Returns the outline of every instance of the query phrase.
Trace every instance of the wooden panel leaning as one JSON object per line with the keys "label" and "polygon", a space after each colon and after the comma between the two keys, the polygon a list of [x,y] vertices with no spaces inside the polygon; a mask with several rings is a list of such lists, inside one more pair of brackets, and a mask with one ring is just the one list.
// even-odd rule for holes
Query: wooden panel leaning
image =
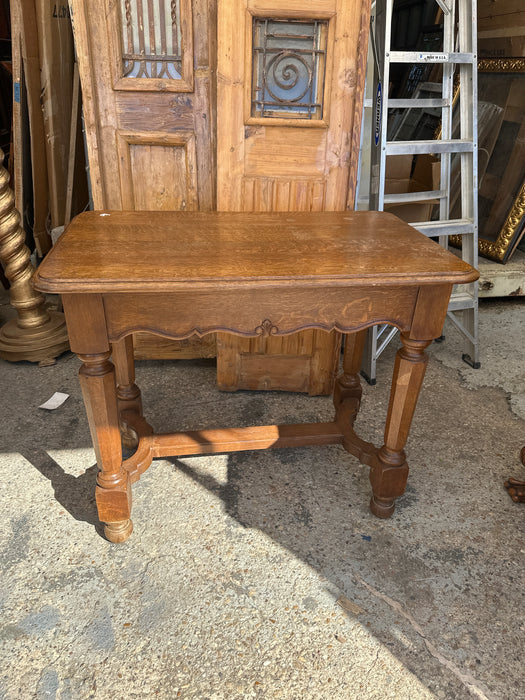
{"label": "wooden panel leaning", "polygon": [[[302,213],[89,212],[76,218],[37,271],[34,281],[39,290],[62,294],[72,348],[82,360],[81,382],[99,469],[96,491],[98,509],[108,540],[122,543],[131,533],[131,485],[159,457],[310,445],[339,444],[371,468],[372,512],[379,517],[389,517],[394,511],[395,499],[403,494],[409,470],[404,450],[426,366],[425,348],[441,333],[453,284],[470,283],[478,278],[477,271],[390,214],[379,212]],[[343,369],[334,390],[335,417],[333,422],[263,426],[156,434],[143,416],[139,390],[135,383],[131,334],[141,330],[178,340],[220,332],[251,339],[286,337],[304,331],[346,333]],[[358,373],[367,326],[382,322],[399,327],[403,346],[397,353],[383,443],[380,449],[358,437],[353,427],[362,396]],[[137,448],[129,458],[122,458],[121,436],[126,446]],[[142,254],[146,244],[149,254],[146,260]],[[125,244],[126,257],[119,254]],[[110,361],[111,350],[117,370]]]}
{"label": "wooden panel leaning", "polygon": [[[370,18],[370,0],[314,0],[308,3],[292,0],[284,4],[266,0],[232,0],[218,3],[218,47],[217,96],[220,107],[217,122],[217,207],[219,211],[263,211],[267,212],[340,211],[353,208],[358,159],[367,47]],[[249,339],[230,335],[219,335],[217,339],[217,382],[221,390],[264,389],[306,392],[311,395],[328,394],[332,392],[340,350],[341,336],[312,330],[299,337],[275,335],[253,342]]]}
{"label": "wooden panel leaning", "polygon": [[[170,3],[141,3],[71,0],[70,5],[82,89],[85,132],[94,207],[133,210],[210,210],[216,208],[216,126],[216,0],[182,0]],[[215,339],[209,336],[203,344],[197,338],[181,343],[140,332],[134,339],[135,357],[145,359],[166,359],[196,357],[216,357]],[[135,61],[139,47],[132,62],[124,57],[131,44],[142,40],[159,60],[143,62],[139,71]],[[166,43],[175,30],[178,40],[172,51]],[[180,64],[173,60],[180,52]],[[148,244],[142,254],[147,255]]]}

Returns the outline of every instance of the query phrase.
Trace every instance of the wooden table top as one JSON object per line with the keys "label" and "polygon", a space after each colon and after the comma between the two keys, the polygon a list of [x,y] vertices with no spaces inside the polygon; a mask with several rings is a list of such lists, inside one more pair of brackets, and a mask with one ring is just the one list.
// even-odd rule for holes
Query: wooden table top
{"label": "wooden table top", "polygon": [[126,212],[85,212],[75,218],[34,275],[34,286],[41,291],[55,293],[104,293],[133,291],[168,292],[181,290],[302,286],[300,287],[411,284],[466,283],[477,279],[478,271],[391,214],[378,212],[241,213],[140,211]]}

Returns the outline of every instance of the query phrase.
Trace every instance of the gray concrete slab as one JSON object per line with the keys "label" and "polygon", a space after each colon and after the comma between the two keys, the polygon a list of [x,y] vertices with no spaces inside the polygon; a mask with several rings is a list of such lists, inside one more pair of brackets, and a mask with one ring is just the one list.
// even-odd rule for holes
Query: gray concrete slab
{"label": "gray concrete slab", "polygon": [[[379,521],[367,510],[370,493],[367,470],[337,446],[155,461],[133,490],[134,533],[125,545],[113,545],[101,538],[93,500],[96,469],[77,379],[78,359],[68,354],[49,368],[0,361],[1,410],[0,444],[0,698],[195,698],[212,700],[251,698],[418,698],[524,698],[524,505],[511,502],[502,485],[507,475],[525,476],[518,457],[525,438],[523,403],[523,299],[481,303],[482,368],[474,371],[461,363],[461,341],[452,326],[446,328],[446,343],[430,347],[430,364],[407,449],[411,470],[408,487],[391,520]],[[331,400],[286,394],[218,393],[212,361],[139,363],[137,369],[147,416],[156,429],[164,430],[332,418]],[[376,387],[366,386],[357,428],[364,438],[381,442],[395,347],[380,359]],[[71,395],[58,410],[47,412],[37,407],[57,390]],[[0,321],[10,313],[0,305]]]}

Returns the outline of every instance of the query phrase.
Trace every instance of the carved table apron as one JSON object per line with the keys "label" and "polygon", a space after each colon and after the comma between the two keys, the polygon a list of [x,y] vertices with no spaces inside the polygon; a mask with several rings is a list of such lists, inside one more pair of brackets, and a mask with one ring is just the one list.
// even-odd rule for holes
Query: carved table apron
{"label": "carved table apron", "polygon": [[[371,510],[378,517],[388,517],[394,512],[395,498],[404,493],[408,472],[404,449],[426,366],[425,348],[441,334],[452,286],[475,281],[478,275],[473,268],[393,216],[380,212],[362,212],[279,214],[240,214],[177,212],[90,212],[77,216],[35,274],[34,285],[42,291],[62,294],[71,347],[81,360],[80,379],[99,469],[96,490],[98,512],[110,542],[123,542],[131,533],[131,486],[149,466],[154,458],[284,447],[338,443],[369,467],[372,489]],[[306,329],[338,330],[346,335],[342,372],[334,384],[334,422],[269,426],[156,434],[143,417],[140,391],[135,383],[132,332],[150,331],[176,340],[221,331],[248,337],[289,334]],[[360,439],[352,429],[361,399],[359,371],[367,327],[379,323],[390,323],[400,328],[402,345],[396,357],[383,445],[380,449]],[[122,459],[122,442],[137,449],[131,457]]]}

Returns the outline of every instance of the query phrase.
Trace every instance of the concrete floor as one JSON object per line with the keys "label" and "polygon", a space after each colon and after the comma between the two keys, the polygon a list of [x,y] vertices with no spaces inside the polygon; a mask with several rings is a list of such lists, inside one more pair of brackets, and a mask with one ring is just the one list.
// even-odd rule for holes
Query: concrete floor
{"label": "concrete floor", "polygon": [[[318,699],[525,698],[523,675],[525,647],[524,504],[513,504],[502,485],[506,476],[525,476],[518,454],[525,441],[524,299],[482,303],[480,317],[483,368],[475,371],[461,362],[461,338],[448,322],[446,343],[430,347],[431,360],[407,449],[411,472],[407,489],[390,521],[377,520],[368,510],[370,491],[367,470],[338,446],[156,461],[133,489],[135,531],[125,545],[113,545],[101,538],[93,498],[96,469],[77,378],[78,362],[70,353],[48,368],[0,361],[1,411],[0,490],[0,699],[198,698],[211,700],[255,698]],[[213,362],[139,362],[137,370],[148,418],[157,430],[331,419],[331,400],[286,394],[217,393]],[[363,438],[381,442],[394,349],[391,345],[379,362],[377,386],[367,387],[357,427]],[[37,407],[57,390],[71,395],[62,407],[50,413]],[[0,308],[0,323],[11,314],[5,299]]]}

